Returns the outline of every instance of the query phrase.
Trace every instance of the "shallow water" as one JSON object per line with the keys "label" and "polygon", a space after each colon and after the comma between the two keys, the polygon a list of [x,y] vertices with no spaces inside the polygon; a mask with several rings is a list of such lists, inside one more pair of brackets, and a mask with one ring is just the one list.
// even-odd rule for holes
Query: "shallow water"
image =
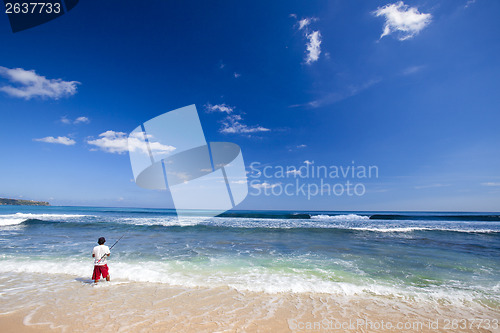
{"label": "shallow water", "polygon": [[0,292],[11,295],[30,287],[30,281],[19,280],[20,274],[33,274],[58,279],[89,279],[92,271],[91,251],[98,237],[105,236],[109,247],[124,234],[123,239],[113,248],[109,263],[113,283],[152,282],[187,288],[231,288],[241,292],[247,291],[269,293],[285,292],[300,293],[323,293],[340,296],[387,297],[440,304],[474,304],[481,307],[498,310],[500,302],[500,223],[500,214],[432,213],[384,213],[383,219],[374,219],[376,212],[230,212],[221,217],[206,218],[202,212],[180,221],[171,210],[76,207],[26,207],[4,206],[0,208],[0,273],[5,280]]}

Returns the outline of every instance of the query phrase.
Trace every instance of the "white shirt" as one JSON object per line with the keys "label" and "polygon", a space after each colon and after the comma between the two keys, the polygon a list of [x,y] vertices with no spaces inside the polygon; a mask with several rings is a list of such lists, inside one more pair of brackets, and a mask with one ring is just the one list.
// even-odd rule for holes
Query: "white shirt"
{"label": "white shirt", "polygon": [[110,254],[110,251],[108,246],[104,245],[98,245],[93,248],[93,252],[92,253],[94,256],[94,265],[97,265],[102,266],[106,264],[107,264],[107,255],[105,254]]}

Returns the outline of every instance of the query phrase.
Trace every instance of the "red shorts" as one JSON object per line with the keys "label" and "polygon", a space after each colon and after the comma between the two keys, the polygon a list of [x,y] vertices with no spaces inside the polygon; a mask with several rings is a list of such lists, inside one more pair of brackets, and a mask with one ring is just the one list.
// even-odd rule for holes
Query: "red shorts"
{"label": "red shorts", "polygon": [[104,277],[105,279],[108,275],[108,268],[107,264],[103,265],[95,265],[94,268],[92,279],[95,280],[99,280],[102,274],[103,279]]}

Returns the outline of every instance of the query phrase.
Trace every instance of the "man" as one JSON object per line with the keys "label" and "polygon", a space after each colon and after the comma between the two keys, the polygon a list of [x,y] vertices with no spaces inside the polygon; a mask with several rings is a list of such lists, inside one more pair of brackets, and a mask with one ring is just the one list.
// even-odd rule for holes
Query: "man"
{"label": "man", "polygon": [[104,245],[105,241],[106,241],[104,237],[100,237],[98,240],[98,245],[93,248],[92,256],[94,259],[94,269],[92,278],[96,284],[102,275],[107,280],[105,281],[110,281],[110,277],[107,264],[107,259],[110,255],[110,251],[108,246]]}

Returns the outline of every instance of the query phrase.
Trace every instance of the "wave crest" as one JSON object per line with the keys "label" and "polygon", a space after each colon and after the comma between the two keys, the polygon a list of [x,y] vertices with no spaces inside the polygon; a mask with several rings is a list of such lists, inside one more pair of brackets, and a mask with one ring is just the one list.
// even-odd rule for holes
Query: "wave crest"
{"label": "wave crest", "polygon": [[340,221],[350,221],[357,220],[355,221],[362,220],[368,220],[371,218],[368,216],[353,214],[346,214],[344,215],[314,215],[310,217],[313,219],[327,220]]}
{"label": "wave crest", "polygon": [[17,225],[21,224],[30,220],[49,221],[63,221],[67,219],[71,219],[85,217],[88,215],[63,214],[44,214],[22,213],[16,213],[12,214],[0,215],[0,226],[10,226]]}

